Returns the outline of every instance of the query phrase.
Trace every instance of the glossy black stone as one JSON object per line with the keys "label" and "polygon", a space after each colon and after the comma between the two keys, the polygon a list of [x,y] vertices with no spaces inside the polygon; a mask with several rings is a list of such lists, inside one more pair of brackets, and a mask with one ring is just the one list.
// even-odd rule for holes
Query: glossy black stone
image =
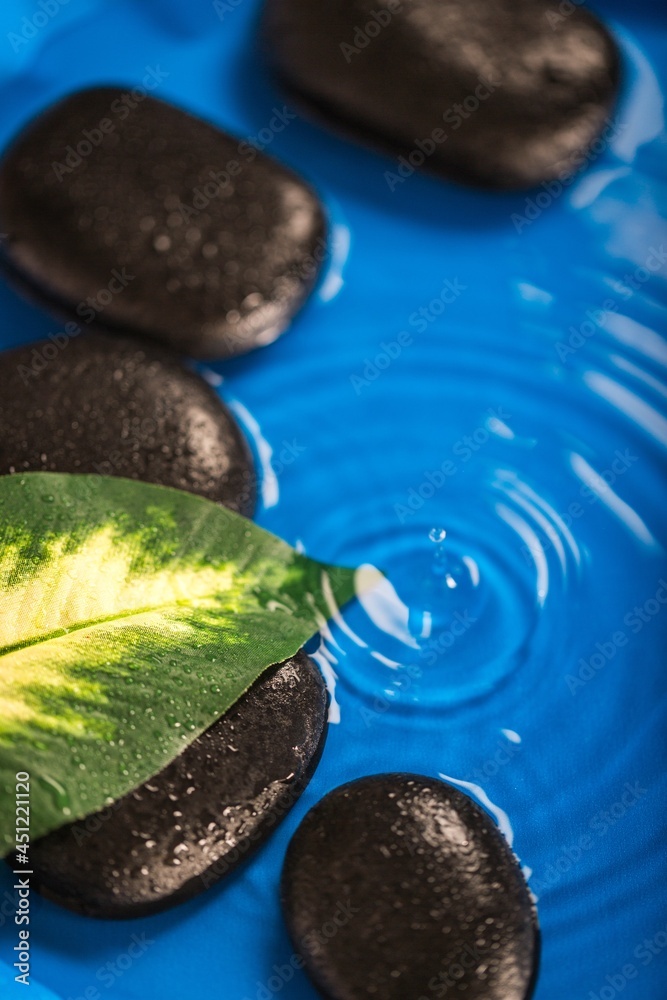
{"label": "glossy black stone", "polygon": [[0,354],[0,474],[47,471],[117,475],[181,489],[215,500],[249,517],[254,510],[256,489],[255,476],[249,448],[232,415],[205,381],[181,364],[170,351],[129,338],[87,332],[71,338],[63,336],[58,344],[48,340]]}
{"label": "glossy black stone", "polygon": [[580,6],[571,5],[566,15],[550,0],[386,0],[380,5],[368,0],[333,0],[324,7],[309,0],[266,0],[263,33],[268,60],[291,95],[320,116],[366,142],[380,146],[403,158],[385,177],[392,191],[419,167],[462,182],[497,188],[528,188],[547,180],[571,175],[584,167],[591,143],[602,133],[602,148],[615,130],[607,127],[619,80],[619,53],[606,27]]}
{"label": "glossy black stone", "polygon": [[229,874],[268,838],[304,790],[318,763],[326,737],[327,691],[318,669],[302,651],[261,677],[230,711],[207,730],[156,776],[108,808],[39,839],[31,845],[32,885],[49,898],[80,913],[101,918],[130,918],[150,914],[189,899]]}
{"label": "glossy black stone", "polygon": [[[120,89],[107,87],[77,92],[48,109],[22,131],[0,161],[0,229],[9,235],[1,247],[5,269],[26,289],[32,288],[43,304],[68,311],[99,327],[152,337],[191,356],[217,358],[239,354],[268,343],[283,332],[313,286],[320,261],[325,255],[323,213],[316,195],[299,177],[249,145],[170,105],[147,97],[138,101]],[[274,122],[277,130],[289,126],[290,118]]]}
{"label": "glossy black stone", "polygon": [[318,990],[329,1000],[422,1000],[442,996],[463,996],[468,1000],[526,1000],[534,990],[540,941],[534,907],[518,863],[491,818],[458,789],[437,780],[410,774],[386,774],[363,778],[333,790],[306,815],[289,845],[282,877],[282,907],[292,940]]}

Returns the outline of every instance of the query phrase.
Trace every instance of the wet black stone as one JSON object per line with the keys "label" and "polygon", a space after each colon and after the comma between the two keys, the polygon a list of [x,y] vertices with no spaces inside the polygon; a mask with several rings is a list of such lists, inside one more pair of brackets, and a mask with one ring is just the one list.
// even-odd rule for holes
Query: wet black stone
{"label": "wet black stone", "polygon": [[533,993],[539,948],[536,914],[519,866],[493,821],[466,795],[439,780],[408,774],[387,774],[363,778],[333,790],[306,815],[289,845],[282,877],[283,908],[290,934],[316,987],[330,1000],[419,1000],[447,995],[464,996],[469,1000],[524,1000]]}
{"label": "wet black stone", "polygon": [[229,712],[207,730],[156,776],[106,809],[36,840],[31,847],[32,885],[49,898],[84,915],[107,918],[128,918],[150,914],[191,898],[230,873],[269,837],[308,783],[318,763],[326,737],[327,691],[318,669],[302,651],[261,677]]}
{"label": "wet black stone", "polygon": [[117,475],[181,489],[212,499],[250,517],[254,509],[256,486],[250,450],[232,415],[205,381],[182,365],[170,351],[129,338],[85,332],[68,340],[65,336],[59,346],[48,340],[0,354],[0,474],[47,471]]}
{"label": "wet black stone", "polygon": [[619,54],[611,35],[595,17],[578,5],[563,16],[551,0],[409,0],[379,4],[366,0],[336,0],[323,9],[311,0],[267,0],[263,27],[267,57],[293,97],[340,128],[409,160],[394,183],[395,189],[415,166],[467,183],[498,188],[525,188],[581,170],[591,143],[604,130],[619,86]]}
{"label": "wet black stone", "polygon": [[147,97],[130,108],[124,102],[127,91],[107,87],[77,92],[45,111],[25,128],[0,161],[0,229],[9,235],[1,247],[5,269],[25,288],[32,288],[43,303],[105,328],[150,336],[195,357],[219,358],[239,354],[274,340],[285,328],[313,286],[323,253],[324,223],[319,200],[300,178],[252,147],[173,106]]}

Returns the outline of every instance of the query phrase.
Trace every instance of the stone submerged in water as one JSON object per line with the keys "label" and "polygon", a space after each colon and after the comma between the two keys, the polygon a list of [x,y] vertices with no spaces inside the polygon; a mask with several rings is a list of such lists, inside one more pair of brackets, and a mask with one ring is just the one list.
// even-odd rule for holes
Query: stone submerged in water
{"label": "stone submerged in water", "polygon": [[327,721],[327,691],[319,671],[302,651],[261,677],[233,707],[152,779],[103,810],[36,840],[31,847],[32,884],[42,893],[62,905],[83,914],[103,918],[129,918],[143,916],[186,901],[230,873],[269,837],[306,787],[317,765],[325,742]]}
{"label": "stone submerged in water", "polygon": [[[146,96],[141,100],[112,87],[80,91],[50,107],[22,131],[0,161],[0,228],[6,235],[1,258],[9,275],[46,305],[66,310],[99,327],[152,337],[194,357],[219,358],[239,354],[268,343],[282,333],[311,290],[325,252],[323,211],[314,192],[296,175],[254,148],[173,106]],[[286,119],[275,126],[283,129],[290,121]]]}
{"label": "stone submerged in water", "polygon": [[252,458],[246,441],[230,412],[203,379],[185,367],[167,350],[128,338],[89,332],[57,344],[50,340],[24,346],[0,355],[0,474],[45,471],[115,475],[182,489],[221,503],[249,517],[254,510],[256,487]]}
{"label": "stone submerged in water", "polygon": [[571,5],[566,16],[549,0],[389,0],[379,6],[369,0],[337,0],[323,11],[310,0],[267,0],[262,31],[269,61],[292,96],[315,113],[366,142],[391,151],[401,159],[384,175],[392,191],[419,167],[465,183],[503,189],[526,188],[574,174],[601,153],[616,131],[608,119],[618,90],[620,61],[616,43],[601,22],[582,7]]}
{"label": "stone submerged in water", "polygon": [[283,910],[291,937],[316,987],[329,1000],[418,1000],[451,994],[475,1000],[526,1000],[533,991],[538,961],[539,931],[530,893],[511,850],[490,817],[462,792],[440,781],[411,774],[385,774],[360,779],[333,790],[306,815],[289,845],[282,877]]}

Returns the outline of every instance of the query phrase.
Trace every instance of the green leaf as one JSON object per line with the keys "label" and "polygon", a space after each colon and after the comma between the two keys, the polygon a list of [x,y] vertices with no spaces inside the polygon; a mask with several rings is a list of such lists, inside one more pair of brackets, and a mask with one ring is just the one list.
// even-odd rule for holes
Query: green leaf
{"label": "green leaf", "polygon": [[354,595],[354,573],[314,562],[236,513],[188,493],[118,478],[47,473],[0,477],[0,855],[15,846],[15,773],[27,771],[31,776],[30,826],[32,839],[103,807],[154,775],[230,707],[268,667],[293,655],[335,609]]}

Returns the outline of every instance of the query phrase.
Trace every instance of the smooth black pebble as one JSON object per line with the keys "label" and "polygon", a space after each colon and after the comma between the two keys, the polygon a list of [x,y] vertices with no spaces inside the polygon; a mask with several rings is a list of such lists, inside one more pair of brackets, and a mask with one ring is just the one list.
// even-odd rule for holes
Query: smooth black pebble
{"label": "smooth black pebble", "polygon": [[385,774],[360,779],[333,790],[306,815],[289,845],[282,877],[283,909],[292,940],[318,990],[330,1000],[421,1000],[445,995],[464,996],[469,1000],[526,1000],[533,991],[538,963],[539,935],[534,905],[517,861],[492,819],[461,791],[438,780],[411,774]]}
{"label": "smooth black pebble", "polygon": [[127,91],[106,87],[77,92],[48,109],[22,131],[0,161],[0,229],[8,235],[1,249],[5,267],[24,289],[33,290],[45,305],[68,312],[105,328],[150,336],[194,357],[219,358],[239,354],[272,341],[283,332],[313,286],[324,251],[325,226],[321,206],[314,192],[295,174],[250,146],[173,106],[148,97],[130,107],[122,103]]}
{"label": "smooth black pebble", "polygon": [[318,763],[326,737],[328,696],[321,674],[302,651],[261,677],[229,712],[208,729],[156,776],[106,809],[36,840],[31,847],[32,884],[47,897],[82,914],[105,918],[130,918],[150,914],[191,898],[230,873],[271,835],[308,783]]}
{"label": "smooth black pebble", "polygon": [[0,474],[45,471],[117,475],[185,490],[221,503],[249,517],[254,509],[256,485],[252,460],[247,443],[233,417],[207,382],[181,364],[170,351],[132,339],[89,332],[68,340],[60,348],[48,339],[0,355]]}
{"label": "smooth black pebble", "polygon": [[580,171],[591,143],[605,130],[618,89],[620,60],[616,43],[598,19],[579,6],[562,15],[552,0],[411,0],[379,4],[366,0],[334,0],[324,10],[311,0],[266,0],[263,30],[267,57],[289,92],[319,115],[368,142],[383,147],[408,160],[385,176],[392,191],[418,167],[467,183],[498,188],[526,188]]}

